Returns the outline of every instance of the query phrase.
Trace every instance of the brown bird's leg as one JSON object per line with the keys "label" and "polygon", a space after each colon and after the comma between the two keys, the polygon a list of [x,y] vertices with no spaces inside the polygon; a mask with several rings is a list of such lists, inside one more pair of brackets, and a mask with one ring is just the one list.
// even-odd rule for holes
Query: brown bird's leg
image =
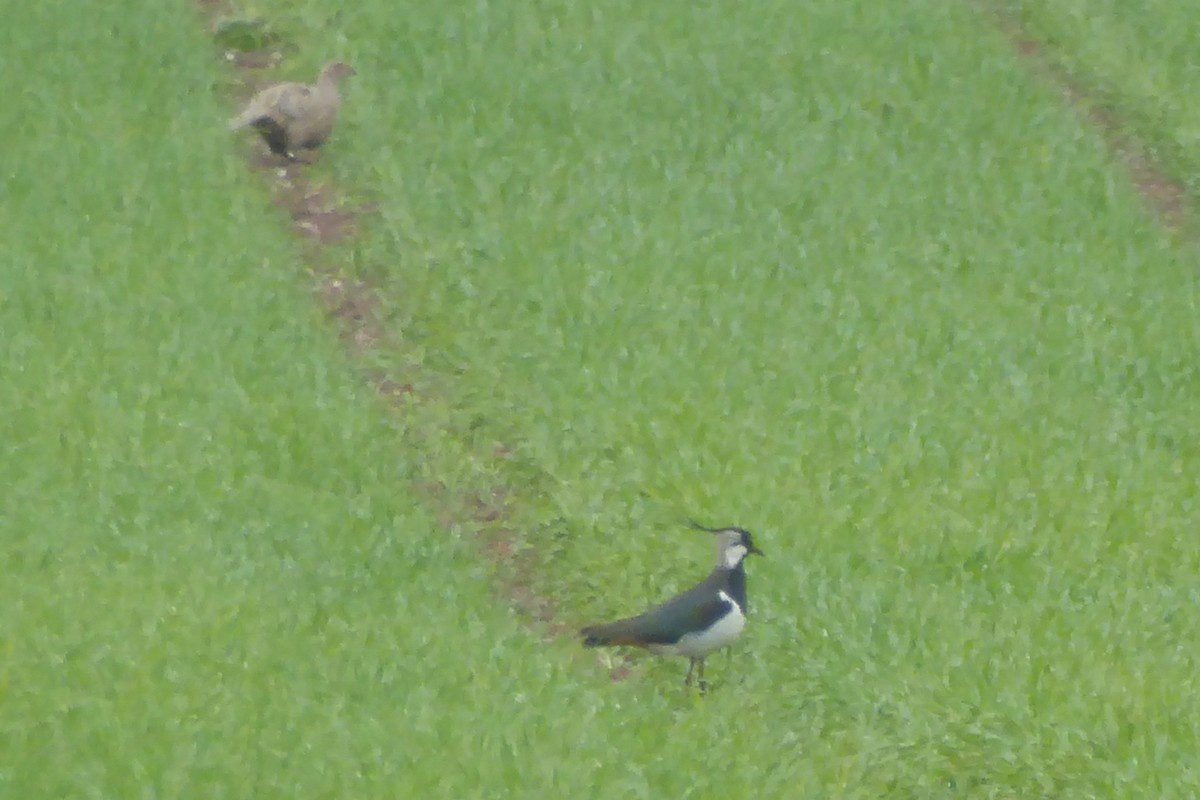
{"label": "brown bird's leg", "polygon": [[707,692],[708,686],[704,676],[705,662],[704,658],[699,660],[698,681],[699,690],[701,694],[705,694]]}
{"label": "brown bird's leg", "polygon": [[689,669],[685,679],[685,687],[689,687],[692,685],[692,681],[693,671],[695,667],[696,663],[696,659],[692,658],[689,662]]}

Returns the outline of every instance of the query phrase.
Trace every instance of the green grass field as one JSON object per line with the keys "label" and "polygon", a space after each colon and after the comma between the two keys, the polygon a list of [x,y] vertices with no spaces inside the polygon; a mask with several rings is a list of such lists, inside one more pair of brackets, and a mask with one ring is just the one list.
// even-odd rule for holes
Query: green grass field
{"label": "green grass field", "polygon": [[996,0],[1013,15],[1044,45],[1050,58],[1096,96],[1098,103],[1117,112],[1129,132],[1139,137],[1195,196],[1200,187],[1200,107],[1190,100],[1200,92],[1200,76],[1195,67],[1195,55],[1200,39],[1193,23],[1200,8],[1196,2],[1170,3],[1163,0],[1131,4],[1113,2],[1091,3],[1080,0],[1057,0],[1049,4],[1022,0]]}
{"label": "green grass field", "polygon": [[[285,77],[308,78],[328,56],[356,64],[342,124],[314,173],[374,207],[354,241],[319,256],[374,285],[390,328],[386,346],[353,360],[314,302],[308,256],[224,129],[229,78],[193,5],[113,3],[80,16],[46,3],[13,6],[0,30],[2,60],[21,79],[0,119],[0,320],[7,356],[0,364],[0,564],[0,797],[814,797],[1190,797],[1197,793],[1200,550],[1194,410],[1200,389],[1195,248],[1159,227],[1100,138],[970,4],[771,1],[664,6],[617,0],[480,3],[364,2],[331,15],[326,4],[264,0],[243,12],[268,15],[287,36]],[[605,659],[512,609],[511,581],[527,579],[567,627],[633,611],[686,586],[709,568],[710,542],[680,525],[682,517],[752,528],[768,557],[750,564],[751,625],[733,655],[711,658],[707,698],[680,691],[686,663],[640,660],[627,680],[611,681]],[[1135,19],[1058,0],[1023,12],[1054,58],[1112,98],[1146,142],[1173,142],[1169,166],[1182,171],[1192,150],[1183,93],[1192,77],[1180,10],[1155,3]],[[381,369],[415,388],[399,413],[363,377]],[[503,496],[504,514],[490,523],[469,512],[476,496]],[[523,566],[491,563],[484,542],[504,536]],[[1156,18],[1179,46],[1131,48],[1156,32]],[[1079,17],[1107,36],[1051,35]]]}

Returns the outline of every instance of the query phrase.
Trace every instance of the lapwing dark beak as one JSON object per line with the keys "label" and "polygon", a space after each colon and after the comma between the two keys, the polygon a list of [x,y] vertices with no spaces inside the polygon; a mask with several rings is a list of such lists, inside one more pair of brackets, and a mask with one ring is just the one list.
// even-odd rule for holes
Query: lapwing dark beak
{"label": "lapwing dark beak", "polygon": [[756,554],[761,556],[765,556],[764,552],[756,546],[751,546],[749,550],[749,554]]}

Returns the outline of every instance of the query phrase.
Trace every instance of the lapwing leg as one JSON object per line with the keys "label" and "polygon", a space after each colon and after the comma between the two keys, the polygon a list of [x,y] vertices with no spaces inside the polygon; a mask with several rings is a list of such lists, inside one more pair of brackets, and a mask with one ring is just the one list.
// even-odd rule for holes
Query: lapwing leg
{"label": "lapwing leg", "polygon": [[685,687],[690,687],[692,684],[693,671],[695,667],[696,663],[696,658],[691,658],[689,662],[689,669],[685,679]]}
{"label": "lapwing leg", "polygon": [[699,689],[702,694],[706,693],[708,686],[704,676],[705,663],[705,659],[699,659],[698,682]]}

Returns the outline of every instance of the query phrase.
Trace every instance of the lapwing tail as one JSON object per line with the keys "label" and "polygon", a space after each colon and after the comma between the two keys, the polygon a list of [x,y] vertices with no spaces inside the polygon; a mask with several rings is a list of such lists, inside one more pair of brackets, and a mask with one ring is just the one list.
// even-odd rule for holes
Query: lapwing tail
{"label": "lapwing tail", "polygon": [[621,646],[646,646],[646,642],[633,630],[629,620],[621,620],[616,622],[585,627],[579,632],[583,637],[583,646],[588,647]]}

